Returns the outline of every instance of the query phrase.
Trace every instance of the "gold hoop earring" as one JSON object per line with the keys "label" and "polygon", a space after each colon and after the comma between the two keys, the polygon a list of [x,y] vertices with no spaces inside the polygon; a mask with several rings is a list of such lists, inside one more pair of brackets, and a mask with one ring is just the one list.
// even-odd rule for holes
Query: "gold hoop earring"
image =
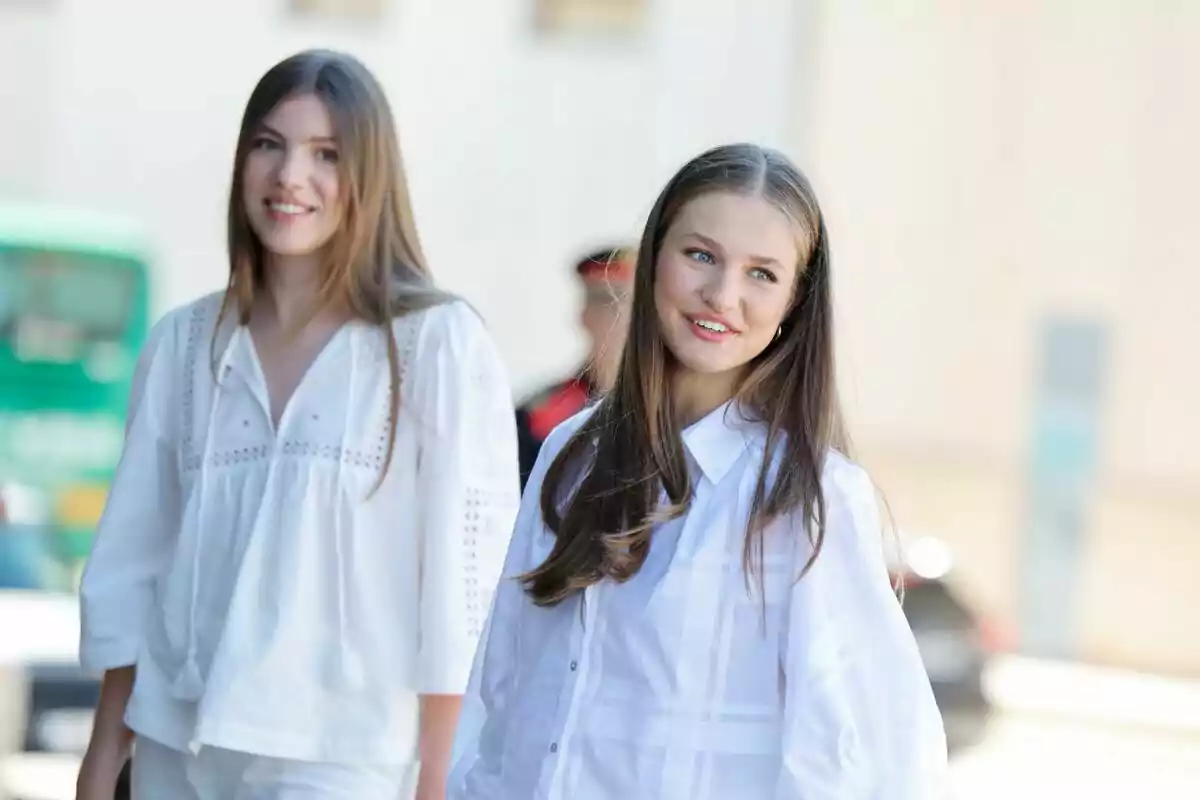
{"label": "gold hoop earring", "polygon": [[777,329],[777,331],[773,339],[774,340],[778,340],[780,337],[782,333],[782,326],[780,325]]}

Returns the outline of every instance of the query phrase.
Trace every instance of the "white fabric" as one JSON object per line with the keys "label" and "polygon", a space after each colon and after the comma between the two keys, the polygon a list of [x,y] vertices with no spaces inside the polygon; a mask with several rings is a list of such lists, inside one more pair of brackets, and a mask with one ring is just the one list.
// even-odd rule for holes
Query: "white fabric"
{"label": "white fabric", "polygon": [[228,318],[214,337],[220,297],[210,296],[170,314],[157,325],[140,363],[130,407],[127,441],[82,583],[82,663],[94,671],[137,663],[137,680],[125,719],[133,730],[180,750],[208,745],[274,757],[329,762],[402,762],[416,757],[418,693],[461,694],[517,513],[519,479],[513,404],[503,364],[480,319],[459,300],[396,320],[403,379],[394,456],[384,484],[370,497],[384,462],[389,412],[386,336],[363,322],[341,328],[309,368],[273,431],[262,370],[247,330]]}
{"label": "white fabric", "polygon": [[782,519],[768,529],[765,544],[765,597],[748,589],[742,563],[745,525],[765,444],[764,428],[744,420],[727,404],[683,432],[695,486],[694,504],[684,517],[658,527],[644,568],[627,583],[603,582],[555,608],[536,608],[511,577],[542,563],[553,543],[539,511],[539,495],[547,466],[588,412],[563,423],[545,443],[525,493],[501,583],[476,660],[455,747],[450,800],[613,800],[620,797],[668,800],[921,800],[943,797],[947,754],[942,721],[912,635],[886,573],[883,535],[872,484],[864,471],[836,453],[828,454],[822,475],[829,520],[823,549],[810,573],[795,581],[811,550],[801,519]]}
{"label": "white fabric", "polygon": [[174,750],[152,740],[140,737],[136,741],[131,773],[132,800],[409,800],[415,791],[416,771],[408,766],[384,765],[355,767],[271,758],[206,747],[196,754]]}

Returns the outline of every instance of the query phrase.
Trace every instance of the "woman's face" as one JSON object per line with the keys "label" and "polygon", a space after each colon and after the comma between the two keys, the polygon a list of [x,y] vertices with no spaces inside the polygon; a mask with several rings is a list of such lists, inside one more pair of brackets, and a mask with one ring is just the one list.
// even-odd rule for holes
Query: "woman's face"
{"label": "woman's face", "polygon": [[800,253],[796,224],[774,205],[763,198],[729,192],[712,192],[695,197],[680,210],[664,237],[656,265],[654,302],[663,339],[684,370],[709,379],[727,380],[731,394],[745,367],[771,344],[793,302]]}
{"label": "woman's face", "polygon": [[305,94],[285,99],[268,114],[253,135],[243,174],[243,199],[250,226],[266,250],[277,256],[303,256],[317,253],[331,240],[341,221],[342,213],[339,190],[338,144],[332,120],[324,104],[315,95]]}

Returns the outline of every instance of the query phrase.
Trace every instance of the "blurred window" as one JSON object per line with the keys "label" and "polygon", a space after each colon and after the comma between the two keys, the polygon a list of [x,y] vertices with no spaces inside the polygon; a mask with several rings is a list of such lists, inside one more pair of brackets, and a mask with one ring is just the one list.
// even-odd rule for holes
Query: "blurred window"
{"label": "blurred window", "polygon": [[373,21],[382,17],[385,5],[385,0],[289,0],[289,9],[294,15],[333,17],[368,20]]}
{"label": "blurred window", "polygon": [[45,343],[53,342],[56,349],[68,349],[72,354],[81,348],[103,343],[121,343],[130,324],[136,293],[136,273],[126,266],[104,256],[46,250],[0,250],[0,346],[12,347],[15,352],[24,353],[45,349]]}
{"label": "blurred window", "polygon": [[576,31],[581,32],[626,32],[638,29],[644,20],[648,7],[648,0],[536,0],[536,25],[540,30],[550,32]]}

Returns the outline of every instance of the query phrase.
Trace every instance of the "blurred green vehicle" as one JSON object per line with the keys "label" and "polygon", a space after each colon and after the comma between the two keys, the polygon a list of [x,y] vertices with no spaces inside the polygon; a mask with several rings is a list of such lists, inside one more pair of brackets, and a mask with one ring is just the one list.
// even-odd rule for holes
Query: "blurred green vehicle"
{"label": "blurred green vehicle", "polygon": [[122,449],[127,398],[136,360],[149,328],[150,260],[146,235],[127,220],[100,213],[37,205],[0,203],[0,588],[74,591]]}

